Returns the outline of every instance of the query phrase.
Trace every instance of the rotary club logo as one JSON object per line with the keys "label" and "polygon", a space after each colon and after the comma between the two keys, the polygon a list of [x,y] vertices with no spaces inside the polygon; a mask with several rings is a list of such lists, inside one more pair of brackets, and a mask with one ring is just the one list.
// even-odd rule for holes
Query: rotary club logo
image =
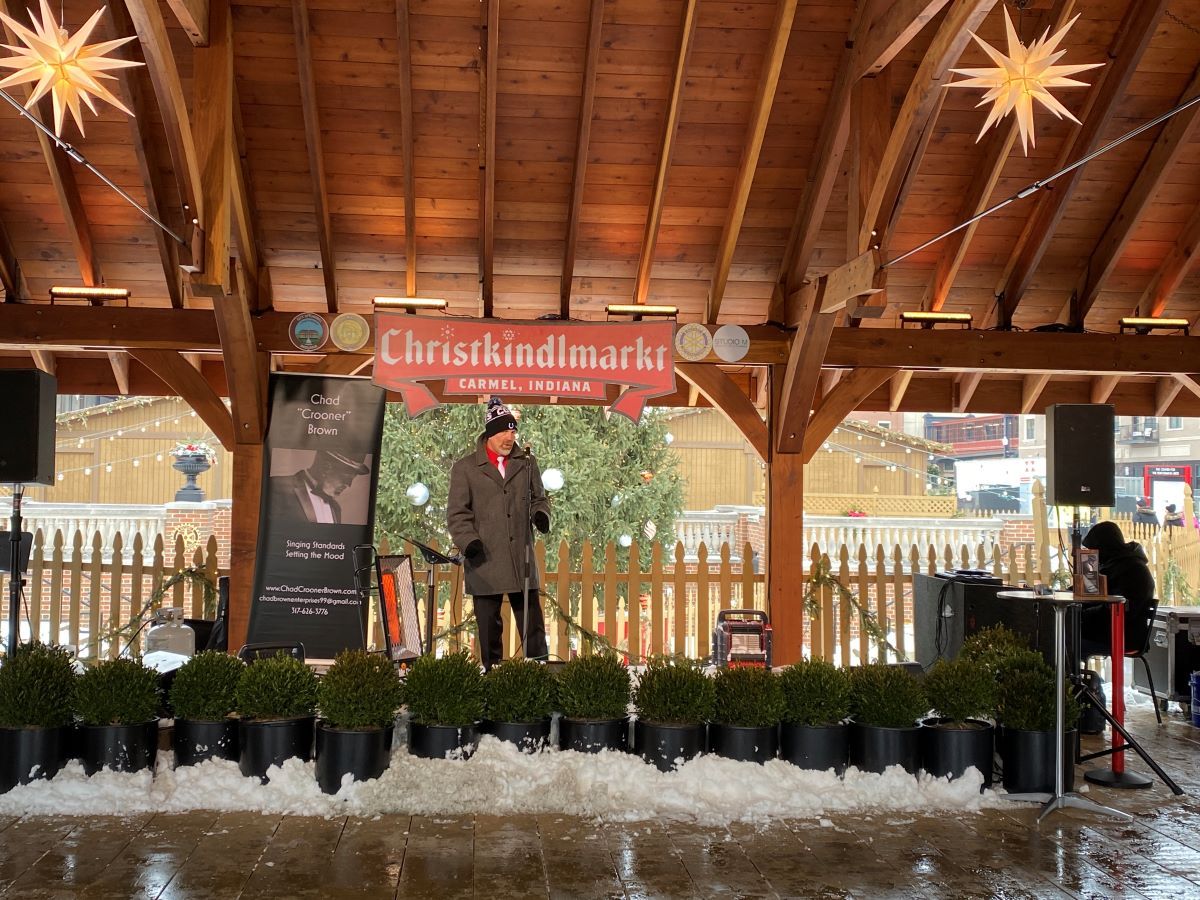
{"label": "rotary club logo", "polygon": [[707,327],[699,323],[689,323],[680,327],[676,332],[674,341],[676,353],[685,360],[694,362],[702,360],[707,357],[713,346],[713,339]]}

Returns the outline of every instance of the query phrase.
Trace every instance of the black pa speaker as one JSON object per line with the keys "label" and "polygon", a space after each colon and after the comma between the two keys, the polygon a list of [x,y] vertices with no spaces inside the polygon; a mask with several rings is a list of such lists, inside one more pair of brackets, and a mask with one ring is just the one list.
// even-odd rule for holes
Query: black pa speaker
{"label": "black pa speaker", "polygon": [[55,477],[55,406],[57,385],[56,378],[37,369],[23,370],[0,370],[0,397],[4,397],[6,426],[0,430],[0,483],[52,485]]}
{"label": "black pa speaker", "polygon": [[1046,408],[1047,460],[1047,499],[1052,505],[1092,507],[1113,506],[1115,502],[1114,406],[1099,404],[1054,404]]}

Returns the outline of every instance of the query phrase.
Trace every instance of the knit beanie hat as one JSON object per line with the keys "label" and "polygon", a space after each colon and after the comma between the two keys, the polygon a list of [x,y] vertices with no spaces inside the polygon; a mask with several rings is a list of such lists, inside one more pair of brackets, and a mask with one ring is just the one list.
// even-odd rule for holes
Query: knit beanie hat
{"label": "knit beanie hat", "polygon": [[515,431],[517,427],[516,420],[509,409],[503,404],[499,397],[492,396],[488,402],[485,417],[484,437],[488,438],[505,431]]}

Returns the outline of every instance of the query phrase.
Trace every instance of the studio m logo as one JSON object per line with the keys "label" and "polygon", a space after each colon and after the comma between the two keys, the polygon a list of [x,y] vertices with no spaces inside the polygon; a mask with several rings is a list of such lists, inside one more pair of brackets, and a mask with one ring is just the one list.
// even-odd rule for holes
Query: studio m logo
{"label": "studio m logo", "polygon": [[675,374],[672,347],[675,326],[670,322],[626,323],[539,323],[419,318],[400,312],[376,312],[374,384],[401,393],[410,418],[440,405],[424,382],[443,381],[446,394],[478,395],[551,396],[607,400],[614,386],[625,388],[611,401],[610,410],[638,422],[647,400],[675,392]]}

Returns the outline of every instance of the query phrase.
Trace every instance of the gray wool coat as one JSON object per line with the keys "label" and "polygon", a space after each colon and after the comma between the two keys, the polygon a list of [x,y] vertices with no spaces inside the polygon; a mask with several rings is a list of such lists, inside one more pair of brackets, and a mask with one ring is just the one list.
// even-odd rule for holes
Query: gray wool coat
{"label": "gray wool coat", "polygon": [[[506,477],[502,478],[497,468],[488,459],[485,443],[481,437],[474,451],[457,460],[451,471],[447,512],[448,529],[456,546],[462,551],[476,538],[484,544],[484,557],[476,564],[464,559],[466,591],[473,595],[488,595],[523,591],[524,586],[525,548],[530,532],[532,514],[540,511],[550,516],[550,505],[545,495],[536,459],[523,449],[515,445],[506,464]],[[530,552],[530,588],[539,586],[536,557]],[[531,510],[528,502],[531,476],[533,492]]]}

